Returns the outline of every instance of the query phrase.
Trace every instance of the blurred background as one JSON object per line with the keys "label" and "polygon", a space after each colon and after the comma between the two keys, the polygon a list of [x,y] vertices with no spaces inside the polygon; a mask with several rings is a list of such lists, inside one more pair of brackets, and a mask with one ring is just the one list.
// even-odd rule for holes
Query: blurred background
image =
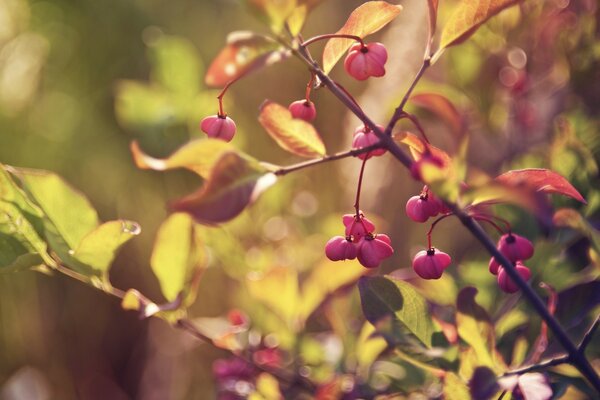
{"label": "blurred background", "polygon": [[[88,196],[103,220],[125,218],[139,222],[143,233],[123,249],[110,273],[115,288],[136,288],[156,302],[164,301],[148,263],[156,230],[167,215],[166,203],[198,188],[200,178],[183,170],[164,173],[137,170],[132,160],[128,144],[136,138],[147,153],[162,158],[191,139],[203,137],[197,126],[203,117],[217,112],[216,91],[203,85],[206,68],[225,43],[227,33],[237,30],[268,30],[236,0],[48,0],[0,0],[0,163],[55,171]],[[600,196],[597,162],[599,158],[600,73],[599,10],[594,0],[551,0],[512,8],[492,20],[466,44],[448,50],[415,91],[440,93],[453,101],[464,120],[458,131],[435,115],[414,107],[434,144],[453,154],[464,136],[470,137],[468,159],[474,170],[497,174],[511,168],[548,167],[567,177],[589,202],[581,212],[598,227]],[[136,313],[123,311],[118,301],[68,278],[27,272],[0,275],[0,399],[215,399],[213,361],[226,355],[157,320],[138,320]],[[352,211],[359,162],[347,160],[286,176],[237,219],[218,228],[206,228],[205,238],[211,255],[210,267],[204,274],[197,302],[190,310],[191,317],[218,317],[237,307],[250,315],[260,333],[276,332],[275,343],[285,351],[291,346],[290,333],[273,322],[267,307],[253,300],[243,283],[276,267],[292,268],[302,278],[322,260],[325,241],[342,232],[341,215]],[[387,77],[364,84],[349,80],[339,66],[332,72],[373,118],[384,123],[410,83],[420,63],[426,34],[427,2],[406,0],[401,17],[371,39],[385,42],[390,52]],[[232,87],[224,103],[240,129],[233,143],[260,160],[282,165],[300,161],[281,151],[257,122],[258,107],[266,97],[283,104],[302,98],[309,75],[301,63],[292,59],[252,74]],[[389,155],[369,162],[361,207],[383,233],[391,235],[396,255],[384,263],[381,271],[407,274],[413,254],[425,246],[426,227],[410,222],[403,211],[406,200],[421,189]],[[515,231],[536,239],[535,282],[543,280],[561,290],[596,279],[599,261],[587,239],[558,233],[522,211],[509,207],[498,210],[515,224]],[[455,265],[443,287],[453,300],[458,287],[477,285],[481,303],[497,311],[501,295],[487,269],[487,257],[455,220],[436,228],[434,244],[454,256]],[[347,149],[357,121],[325,90],[313,95],[319,113],[315,123],[330,153]],[[327,0],[314,9],[303,32],[305,37],[336,31],[361,0]],[[350,289],[339,308],[346,319],[348,334],[357,335],[363,322],[356,290]],[[306,327],[316,346],[325,346],[322,335],[332,332],[330,320],[317,315]],[[317,379],[326,380],[340,360],[314,360]],[[526,310],[521,312],[519,335],[535,335],[528,325]],[[576,334],[588,314],[581,312],[567,326]],[[555,199],[555,206],[578,207],[571,199]],[[454,3],[447,0],[441,10],[441,24]],[[323,47],[315,44],[314,55]]]}

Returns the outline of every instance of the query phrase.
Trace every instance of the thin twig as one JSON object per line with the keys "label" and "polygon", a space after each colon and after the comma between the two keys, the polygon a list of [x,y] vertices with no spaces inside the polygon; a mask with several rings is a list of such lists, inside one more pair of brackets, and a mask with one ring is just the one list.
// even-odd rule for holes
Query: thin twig
{"label": "thin twig", "polygon": [[563,356],[553,358],[531,365],[505,372],[502,376],[503,377],[514,375],[520,375],[531,372],[537,371],[544,370],[551,367],[571,362],[569,355],[561,355]]}
{"label": "thin twig", "polygon": [[598,315],[593,323],[584,336],[581,342],[578,347],[579,352],[584,353],[586,348],[590,343],[596,331],[600,325],[600,315]]}

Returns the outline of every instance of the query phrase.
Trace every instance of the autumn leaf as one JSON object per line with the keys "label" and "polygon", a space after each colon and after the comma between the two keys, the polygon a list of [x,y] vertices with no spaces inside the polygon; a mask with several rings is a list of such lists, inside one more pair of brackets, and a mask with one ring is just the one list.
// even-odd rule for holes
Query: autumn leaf
{"label": "autumn leaf", "polygon": [[433,113],[445,122],[449,127],[455,136],[460,137],[465,131],[465,125],[464,120],[454,105],[443,95],[435,93],[420,93],[410,97],[410,104],[423,108]]}
{"label": "autumn leaf", "polygon": [[[353,11],[344,25],[336,34],[344,34],[357,36],[363,38],[380,30],[397,17],[402,9],[402,6],[388,3],[384,1],[368,1],[357,8]],[[338,61],[354,42],[352,39],[336,38],[328,40],[323,53],[323,69],[325,73],[329,73]]]}
{"label": "autumn leaf", "polygon": [[276,33],[280,32],[289,16],[295,11],[299,2],[298,0],[244,0],[248,5],[261,16],[265,17],[272,30]]}
{"label": "autumn leaf", "polygon": [[251,32],[240,31],[229,34],[226,45],[212,62],[205,76],[205,84],[211,87],[223,87],[229,82],[257,69],[274,64],[288,57],[288,53],[280,48],[279,44],[275,43],[263,36],[257,35]]}
{"label": "autumn leaf", "polygon": [[582,195],[562,176],[550,170],[546,169],[530,168],[532,169],[512,170],[500,175],[494,179],[497,181],[508,186],[526,189],[535,192],[559,194],[570,197],[582,203],[587,204]]}
{"label": "autumn leaf", "polygon": [[225,222],[235,217],[257,198],[259,194],[276,182],[276,176],[257,163],[249,161],[235,152],[225,152],[214,165],[206,182],[198,191],[171,204],[171,208],[175,211],[187,212],[194,217],[197,222],[210,225]]}
{"label": "autumn leaf", "polygon": [[439,52],[448,47],[459,44],[467,39],[484,23],[489,19],[503,10],[520,2],[523,0],[462,0],[456,8],[447,22],[442,32]]}
{"label": "autumn leaf", "polygon": [[322,156],[326,154],[325,147],[320,137],[313,125],[303,120],[293,118],[288,109],[276,103],[267,100],[263,103],[259,117],[259,121],[268,133],[277,143],[283,149],[296,155],[309,158]]}

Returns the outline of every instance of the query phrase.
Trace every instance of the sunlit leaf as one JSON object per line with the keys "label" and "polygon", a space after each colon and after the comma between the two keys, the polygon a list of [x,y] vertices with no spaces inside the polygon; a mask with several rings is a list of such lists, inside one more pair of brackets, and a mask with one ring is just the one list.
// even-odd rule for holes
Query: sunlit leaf
{"label": "sunlit leaf", "polygon": [[278,380],[273,376],[267,373],[261,373],[258,377],[256,381],[256,392],[250,395],[249,400],[283,400],[284,398],[282,394],[280,389]]}
{"label": "sunlit leaf", "polygon": [[205,76],[205,82],[208,86],[215,87],[223,87],[229,82],[259,68],[271,65],[284,59],[288,56],[286,51],[280,49],[279,44],[273,42],[262,36],[257,35],[251,32],[233,32],[228,37],[226,45],[212,62]]}
{"label": "sunlit leaf", "polygon": [[237,351],[242,349],[242,345],[238,339],[237,334],[239,331],[236,326],[232,325],[226,318],[216,317],[218,318],[209,318],[205,317],[203,318],[196,318],[191,321],[196,329],[211,340],[215,346],[233,351]]}
{"label": "sunlit leaf", "polygon": [[420,93],[412,96],[410,99],[411,104],[425,109],[433,113],[443,120],[449,127],[455,136],[459,137],[465,132],[464,120],[454,105],[443,95],[435,93]]}
{"label": "sunlit leaf", "polygon": [[193,216],[196,221],[206,224],[217,224],[230,220],[239,214],[265,190],[276,182],[276,176],[268,172],[258,164],[250,161],[233,152],[226,152],[221,156],[212,169],[206,182],[198,191],[171,204],[171,208],[176,211],[183,211]]}
{"label": "sunlit leaf", "polygon": [[367,321],[363,326],[358,336],[357,342],[355,346],[356,357],[359,369],[359,373],[363,376],[368,376],[368,372],[370,367],[380,354],[388,347],[387,343],[382,337],[374,336],[375,330],[374,326]]}
{"label": "sunlit leaf", "polygon": [[186,304],[192,304],[195,298],[200,275],[205,266],[205,256],[203,246],[199,239],[194,223],[189,215],[181,213],[175,213],[165,220],[157,233],[150,262],[152,269],[158,280],[164,297],[169,301],[173,302],[180,296],[185,299]]}
{"label": "sunlit leaf", "polygon": [[575,209],[564,208],[556,211],[553,217],[554,226],[570,228],[578,232],[589,239],[597,252],[600,252],[600,232],[596,229]]}
{"label": "sunlit leaf", "polygon": [[230,144],[222,140],[209,138],[190,141],[176,151],[170,156],[164,159],[155,158],[146,154],[141,150],[137,141],[133,141],[130,146],[131,151],[135,162],[138,167],[142,169],[150,169],[158,171],[180,168],[186,168],[196,173],[205,179],[209,177],[213,167],[220,158],[227,152],[235,152],[241,157],[251,162],[257,163],[253,158],[237,150]]}
{"label": "sunlit leaf", "polygon": [[407,334],[412,334],[424,345],[428,347],[432,345],[431,338],[434,330],[432,320],[425,299],[407,283],[387,277],[361,277],[358,284],[363,313],[368,321],[372,323],[379,332],[384,325],[392,329],[386,329],[386,338],[403,342]]}
{"label": "sunlit leaf", "polygon": [[420,160],[427,151],[434,157],[441,161],[443,167],[449,166],[452,162],[451,157],[444,151],[430,144],[426,144],[423,140],[416,135],[409,132],[394,133],[393,138],[396,143],[408,146],[414,160]]}
{"label": "sunlit leaf", "polygon": [[313,125],[301,119],[293,118],[289,110],[285,107],[271,101],[266,100],[262,105],[259,117],[259,121],[268,133],[277,143],[281,147],[287,151],[299,156],[311,158],[325,155],[325,147],[318,133],[313,126]]}
{"label": "sunlit leaf", "polygon": [[[340,34],[345,34],[357,36],[363,38],[380,30],[397,17],[402,9],[402,6],[388,3],[384,1],[367,1],[353,11],[342,28],[335,33]],[[355,42],[351,39],[333,38],[328,41],[323,52],[323,69],[325,73],[329,73],[341,57],[350,47]]]}
{"label": "sunlit leaf", "polygon": [[455,304],[458,291],[457,286],[451,275],[445,273],[440,279],[432,280],[427,280],[416,276],[412,269],[406,268],[402,268],[391,273],[390,275],[394,278],[409,283],[424,297],[428,300],[436,304],[449,306]]}
{"label": "sunlit leaf", "polygon": [[494,330],[488,313],[476,302],[475,297],[478,290],[472,287],[467,287],[460,292],[457,299],[457,309],[456,322],[459,336],[472,347],[477,357],[479,364],[497,370],[498,366],[492,356],[494,350],[495,342]]}
{"label": "sunlit leaf", "polygon": [[247,288],[251,296],[264,304],[274,312],[291,328],[296,329],[298,322],[297,317],[301,305],[299,293],[298,274],[293,268],[277,267],[272,269],[262,276],[257,278],[252,277],[246,281]]}
{"label": "sunlit leaf", "polygon": [[246,0],[244,1],[260,15],[258,16],[264,16],[272,29],[275,33],[279,33],[283,28],[285,23],[288,18],[294,11],[298,2],[300,1],[294,0]]}
{"label": "sunlit leaf", "polygon": [[470,396],[469,389],[466,383],[460,377],[453,373],[447,373],[444,378],[444,384],[443,389],[444,399],[449,400],[459,400],[468,399]]}
{"label": "sunlit leaf", "polygon": [[345,261],[342,269],[335,263],[324,261],[311,270],[311,272],[307,279],[303,282],[302,289],[302,297],[301,314],[305,319],[329,296],[339,289],[355,283],[367,270],[357,261]]}
{"label": "sunlit leaf", "polygon": [[119,220],[104,223],[93,230],[84,237],[79,244],[73,255],[77,260],[91,267],[98,272],[99,275],[106,274],[121,246],[141,232],[140,226],[133,221]]}
{"label": "sunlit leaf", "polygon": [[440,49],[459,44],[470,37],[479,27],[489,19],[503,10],[522,1],[523,0],[461,0],[460,4],[456,6],[456,8],[447,22],[442,31]]}
{"label": "sunlit leaf", "polygon": [[560,194],[570,197],[585,204],[586,202],[579,192],[562,176],[552,171],[546,169],[530,168],[532,169],[512,170],[500,175],[494,179],[497,181],[510,186],[524,188],[536,192]]}
{"label": "sunlit leaf", "polygon": [[97,227],[99,223],[97,213],[88,200],[84,195],[72,187],[56,174],[44,170],[14,169],[13,173],[20,178],[24,187],[43,211],[45,215],[56,228],[58,232],[64,239],[70,249],[76,249],[81,241],[86,235]]}

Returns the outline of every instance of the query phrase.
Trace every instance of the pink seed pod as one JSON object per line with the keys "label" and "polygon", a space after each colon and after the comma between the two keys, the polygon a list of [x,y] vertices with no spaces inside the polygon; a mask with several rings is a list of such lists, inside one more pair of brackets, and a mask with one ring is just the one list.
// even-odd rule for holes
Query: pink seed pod
{"label": "pink seed pod", "polygon": [[432,198],[430,194],[426,196],[414,196],[410,198],[407,202],[405,207],[406,213],[413,221],[418,222],[425,222],[429,217],[433,217],[439,213],[440,203],[436,201],[436,199]]}
{"label": "pink seed pod", "polygon": [[362,81],[372,76],[375,77],[380,77],[385,75],[385,70],[384,66],[388,57],[387,51],[384,45],[380,43],[374,42],[375,43],[370,43],[365,46],[359,43],[356,44],[351,47],[344,63],[344,68],[348,74],[358,80]]}
{"label": "pink seed pod", "polygon": [[206,133],[209,137],[223,140],[227,142],[231,141],[235,135],[236,129],[236,125],[234,121],[230,118],[226,116],[216,115],[212,115],[204,118],[201,122],[200,126],[202,131]]}
{"label": "pink seed pod", "polygon": [[[355,131],[353,138],[352,144],[352,148],[358,149],[370,146],[379,143],[379,138],[367,127],[363,126],[359,126]],[[372,156],[380,156],[386,153],[386,149],[380,148],[372,151],[368,153],[359,154],[357,157],[362,160],[366,158],[370,158]],[[385,127],[378,125],[377,126],[381,131],[385,131]]]}
{"label": "pink seed pod", "polygon": [[325,253],[328,258],[333,261],[339,261],[349,259],[353,259],[357,257],[357,246],[350,240],[341,236],[335,236],[326,243],[325,249]]}
{"label": "pink seed pod", "polygon": [[[501,290],[507,293],[513,293],[518,292],[519,288],[515,282],[509,277],[504,268],[500,266],[498,270],[498,274],[497,278],[499,286]],[[531,271],[519,261],[515,262],[515,267],[520,276],[526,281],[530,280],[531,275]]]}
{"label": "pink seed pod", "polygon": [[316,117],[316,109],[314,105],[315,104],[308,100],[299,100],[291,103],[288,108],[293,118],[301,119],[309,122],[313,121]]}
{"label": "pink seed pod", "polygon": [[[357,259],[365,268],[374,268],[378,267],[381,261],[389,257],[393,254],[393,249],[390,244],[386,242],[386,239],[379,235],[375,236],[367,236],[360,240],[358,244],[358,250]],[[388,236],[387,240],[389,240]]]}
{"label": "pink seed pod", "polygon": [[354,214],[346,214],[342,217],[342,221],[345,227],[345,235],[353,237],[355,242],[356,242],[363,237],[370,234],[375,231],[375,225],[368,219],[361,214],[358,217]]}
{"label": "pink seed pod", "polygon": [[444,271],[451,263],[451,258],[449,255],[434,248],[418,252],[413,259],[412,266],[417,275],[424,279],[439,279],[442,275]]}
{"label": "pink seed pod", "polygon": [[495,257],[491,257],[490,261],[489,262],[489,272],[494,275],[497,275],[500,267],[500,264],[496,261]]}
{"label": "pink seed pod", "polygon": [[502,236],[497,244],[499,251],[505,255],[510,261],[515,262],[521,260],[526,260],[532,257],[534,250],[533,244],[526,238],[513,233],[509,233]]}
{"label": "pink seed pod", "polygon": [[377,234],[376,233],[375,238],[385,242],[386,243],[391,246],[392,246],[391,240],[389,236],[386,234]]}

